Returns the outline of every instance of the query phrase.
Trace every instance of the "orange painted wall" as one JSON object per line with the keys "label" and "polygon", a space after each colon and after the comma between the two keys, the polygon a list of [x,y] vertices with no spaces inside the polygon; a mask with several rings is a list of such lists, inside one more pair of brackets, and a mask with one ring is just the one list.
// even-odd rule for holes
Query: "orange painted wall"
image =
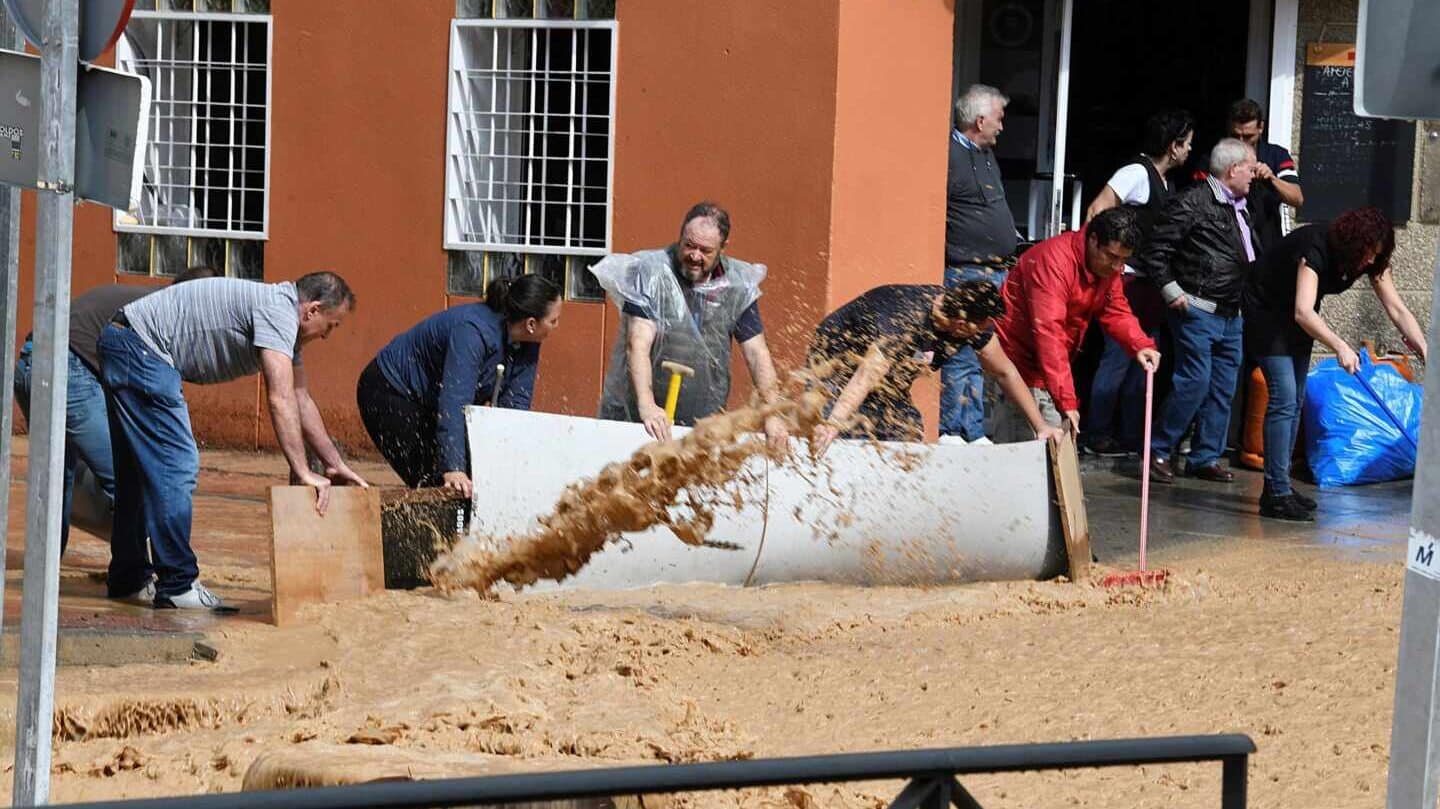
{"label": "orange painted wall", "polygon": [[[870,288],[887,283],[939,283],[943,274],[945,191],[953,31],[953,0],[910,0],[901,14],[895,3],[884,0],[844,0],[840,4],[833,185],[830,208],[829,309],[837,308]],[[922,376],[913,390],[933,436],[938,415],[938,380]]]}
{"label": "orange painted wall", "polygon": [[[449,24],[454,15],[454,0],[407,1],[401,14],[391,0],[353,0],[342,5],[301,0],[277,0],[273,5],[272,123],[270,237],[265,256],[266,281],[291,280],[315,269],[334,269],[349,281],[359,301],[356,315],[328,340],[308,347],[304,355],[313,395],[333,432],[348,446],[368,445],[355,408],[354,384],[364,366],[392,336],[446,305],[442,226]],[[257,414],[262,444],[274,442],[268,418]],[[197,418],[197,431],[210,426]]]}
{"label": "orange painted wall", "polygon": [[[32,329],[33,321],[36,218],[36,192],[22,192],[21,247],[20,254],[18,332],[17,343]],[[72,250],[72,290],[82,291],[96,285],[115,282],[116,243],[113,236],[108,240],[76,238]],[[84,204],[75,207],[74,228],[77,235],[111,230],[111,213],[109,208],[91,204]],[[154,283],[140,278],[139,283]]]}
{"label": "orange painted wall", "polygon": [[[823,314],[827,281],[838,8],[834,0],[747,0],[738,3],[707,0],[624,0],[617,5],[620,34],[615,191],[614,249],[624,251],[665,246],[675,240],[684,211],[697,200],[712,199],[729,208],[733,226],[728,251],[739,258],[767,264],[770,272],[761,303],[769,340],[781,366],[801,360],[810,330]],[[748,375],[737,362],[731,404],[743,402],[749,392]]]}
{"label": "orange painted wall", "polygon": [[[735,221],[729,252],[771,267],[762,304],[770,340],[782,369],[800,363],[812,329],[824,313],[876,282],[933,280],[940,269],[951,22],[948,0],[915,0],[902,10],[889,0],[625,0],[618,5],[619,23],[613,246],[619,252],[666,245],[674,239],[684,209],[705,197],[727,205]],[[335,269],[350,281],[360,301],[356,316],[330,339],[305,351],[312,391],[335,435],[352,451],[372,452],[354,407],[354,381],[388,339],[441,307],[470,300],[446,295],[446,258],[442,247],[446,78],[453,0],[407,0],[401,15],[391,0],[274,0],[270,233],[265,255],[266,281],[290,280],[314,269]],[[617,319],[608,304],[568,302],[560,330],[545,345],[536,393],[537,410],[593,414]],[[274,445],[259,380],[187,389],[197,437],[204,443],[246,447]],[[77,210],[74,292],[115,281],[115,242],[108,209],[86,205]],[[29,328],[33,267],[33,201],[28,193],[22,243],[21,335]],[[748,374],[737,364],[734,404],[748,396]]]}
{"label": "orange painted wall", "polygon": [[[24,191],[21,195],[21,211],[16,348],[17,353],[26,334],[33,330],[35,279],[36,192]],[[76,238],[72,250],[72,290],[77,293],[97,285],[115,282],[116,241],[112,235],[107,241],[102,239]],[[111,209],[91,204],[76,206],[74,226],[77,235],[110,230]],[[29,430],[17,405],[13,422],[17,431]],[[137,279],[135,283],[155,283],[147,279]]]}
{"label": "orange painted wall", "polygon": [[[345,447],[374,452],[355,409],[355,382],[363,368],[391,338],[439,309],[476,300],[446,294],[446,255],[442,245],[449,32],[455,6],[453,0],[407,0],[401,15],[392,0],[347,1],[339,14],[335,4],[296,0],[275,0],[271,195],[271,238],[266,250],[266,281],[288,280],[315,269],[335,269],[349,280],[359,300],[357,315],[329,340],[306,349],[307,371],[315,398],[331,430]],[[535,399],[536,409],[593,415],[600,391],[600,347],[605,311],[602,303],[566,303],[561,329],[544,346]],[[272,447],[275,438],[260,395],[257,415],[259,444]]]}
{"label": "orange painted wall", "polygon": [[834,136],[834,175],[830,211],[830,308],[838,307],[871,287],[885,283],[937,283],[942,275],[953,14],[952,3],[940,0],[906,3],[906,14],[884,0],[846,0],[840,4],[838,80]]}

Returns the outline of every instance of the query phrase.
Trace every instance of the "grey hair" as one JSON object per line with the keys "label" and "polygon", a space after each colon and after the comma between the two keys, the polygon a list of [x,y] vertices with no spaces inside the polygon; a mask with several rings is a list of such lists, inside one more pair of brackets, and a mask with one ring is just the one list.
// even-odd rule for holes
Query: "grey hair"
{"label": "grey hair", "polygon": [[1254,150],[1241,140],[1234,138],[1224,138],[1213,147],[1209,159],[1209,171],[1211,175],[1218,179],[1223,177],[1234,166],[1254,156]]}
{"label": "grey hair", "polygon": [[955,104],[955,114],[958,127],[963,130],[971,128],[979,117],[992,115],[991,102],[996,103],[1002,108],[1008,104],[1010,99],[995,87],[977,83],[971,85]]}
{"label": "grey hair", "polygon": [[319,302],[323,311],[332,311],[342,306],[348,306],[352,311],[356,305],[356,296],[342,277],[332,271],[318,271],[304,275],[295,282],[299,303]]}

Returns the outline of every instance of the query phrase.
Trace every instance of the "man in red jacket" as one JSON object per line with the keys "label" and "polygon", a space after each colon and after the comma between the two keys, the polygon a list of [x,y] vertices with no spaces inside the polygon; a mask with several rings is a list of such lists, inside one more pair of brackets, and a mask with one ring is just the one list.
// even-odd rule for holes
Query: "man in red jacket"
{"label": "man in red jacket", "polygon": [[[1024,379],[1047,421],[1078,434],[1079,406],[1071,371],[1071,360],[1082,343],[1091,318],[1097,316],[1106,332],[1148,371],[1157,368],[1161,356],[1129,308],[1121,283],[1121,271],[1142,237],[1134,212],[1123,206],[1100,212],[1085,227],[1050,238],[1025,252],[1002,288],[1007,314],[994,325],[1002,347]],[[992,392],[989,432],[996,441],[1028,440],[1034,432],[999,390]]]}

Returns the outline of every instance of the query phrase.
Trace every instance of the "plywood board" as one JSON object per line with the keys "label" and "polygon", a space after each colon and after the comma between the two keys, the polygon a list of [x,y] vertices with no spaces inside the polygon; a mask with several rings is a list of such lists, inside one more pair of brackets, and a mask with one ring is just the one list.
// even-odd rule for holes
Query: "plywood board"
{"label": "plywood board", "polygon": [[293,622],[300,607],[315,603],[329,603],[360,598],[383,590],[380,493],[376,488],[333,487],[326,513],[322,518],[315,510],[316,490],[306,486],[273,486],[270,491],[270,512],[272,527],[271,565],[273,586],[273,614],[277,626]]}
{"label": "plywood board", "polygon": [[1075,439],[1067,433],[1061,440],[1050,445],[1050,454],[1060,515],[1060,521],[1067,551],[1069,575],[1072,581],[1080,581],[1088,577],[1092,557],[1087,515]]}

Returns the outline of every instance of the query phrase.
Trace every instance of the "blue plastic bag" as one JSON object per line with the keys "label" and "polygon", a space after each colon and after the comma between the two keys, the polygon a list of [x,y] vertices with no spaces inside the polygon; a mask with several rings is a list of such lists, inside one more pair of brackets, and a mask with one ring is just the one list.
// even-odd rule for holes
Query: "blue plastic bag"
{"label": "blue plastic bag", "polygon": [[1367,352],[1362,352],[1360,369],[1353,376],[1342,369],[1334,359],[1323,360],[1309,373],[1304,406],[1305,446],[1309,466],[1318,484],[1325,487],[1379,482],[1412,477],[1418,449],[1418,435],[1422,402],[1422,386],[1409,382],[1390,365],[1374,365]]}

